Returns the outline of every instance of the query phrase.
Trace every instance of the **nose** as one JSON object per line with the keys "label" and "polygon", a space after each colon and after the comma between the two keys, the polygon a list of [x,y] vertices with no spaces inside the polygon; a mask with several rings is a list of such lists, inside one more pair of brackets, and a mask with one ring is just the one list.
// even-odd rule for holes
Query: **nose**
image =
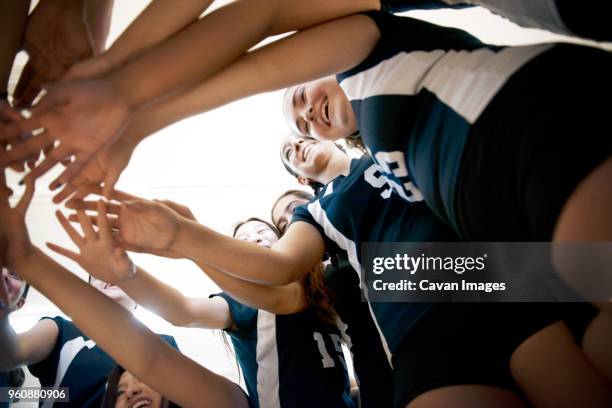
{"label": "nose", "polygon": [[312,122],[314,119],[314,108],[311,103],[307,103],[302,109],[302,116],[306,122]]}
{"label": "nose", "polygon": [[304,119],[308,122],[312,122],[314,119],[314,110],[312,105],[308,105],[306,111],[304,115]]}
{"label": "nose", "polygon": [[128,389],[127,394],[127,398],[128,402],[136,398],[142,393],[142,389],[140,386],[136,385],[137,386],[132,386]]}
{"label": "nose", "polygon": [[301,144],[305,143],[304,142],[304,140],[300,138],[293,140],[293,143],[294,157],[299,157],[299,153],[301,148]]}

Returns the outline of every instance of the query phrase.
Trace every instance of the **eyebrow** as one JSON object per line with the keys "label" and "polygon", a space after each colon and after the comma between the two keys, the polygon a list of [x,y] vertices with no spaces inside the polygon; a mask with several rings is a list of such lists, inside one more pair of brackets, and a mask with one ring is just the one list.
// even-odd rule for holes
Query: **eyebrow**
{"label": "eyebrow", "polygon": [[[297,104],[298,91],[300,91],[303,87],[304,86],[299,86],[295,88],[295,89],[292,96],[292,106],[295,108]],[[295,119],[295,126],[298,131],[299,135],[300,134],[306,133],[300,128],[299,121],[299,117]]]}
{"label": "eyebrow", "polygon": [[292,98],[292,106],[295,107],[297,103],[296,100],[296,96],[300,87],[296,87],[293,93]]}

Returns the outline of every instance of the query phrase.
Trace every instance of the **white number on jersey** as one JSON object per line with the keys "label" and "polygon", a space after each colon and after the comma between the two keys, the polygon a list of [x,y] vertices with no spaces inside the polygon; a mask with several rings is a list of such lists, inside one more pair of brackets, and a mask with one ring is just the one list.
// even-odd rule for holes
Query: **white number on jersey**
{"label": "white number on jersey", "polygon": [[[313,337],[317,344],[320,353],[322,358],[321,360],[324,368],[328,368],[335,367],[335,362],[328,352],[326,348],[325,341],[322,334],[318,332],[314,332]],[[328,334],[331,338],[332,342],[340,360],[346,370],[346,362],[344,361],[344,357],[340,337],[335,334]]]}
{"label": "white number on jersey", "polygon": [[[401,184],[385,175],[386,174],[393,175],[398,178],[403,178],[408,177],[408,172],[405,163],[404,153],[400,151],[386,152],[379,151],[373,156],[379,165],[374,165],[367,169],[364,175],[367,182],[377,189],[387,185],[391,186],[380,194],[384,199],[388,199],[394,189],[403,199],[411,202],[423,201],[423,195],[419,190],[411,181]],[[395,165],[392,170],[391,165]],[[375,176],[378,171],[379,175]]]}

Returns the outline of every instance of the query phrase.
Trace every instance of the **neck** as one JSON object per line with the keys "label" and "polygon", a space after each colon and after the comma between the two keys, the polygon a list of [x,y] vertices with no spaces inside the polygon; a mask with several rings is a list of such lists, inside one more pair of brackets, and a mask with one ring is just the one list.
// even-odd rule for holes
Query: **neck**
{"label": "neck", "polygon": [[351,158],[346,155],[342,153],[343,154],[334,155],[328,164],[323,174],[318,177],[317,181],[323,184],[327,184],[336,178],[341,175],[345,176],[349,174],[350,168]]}

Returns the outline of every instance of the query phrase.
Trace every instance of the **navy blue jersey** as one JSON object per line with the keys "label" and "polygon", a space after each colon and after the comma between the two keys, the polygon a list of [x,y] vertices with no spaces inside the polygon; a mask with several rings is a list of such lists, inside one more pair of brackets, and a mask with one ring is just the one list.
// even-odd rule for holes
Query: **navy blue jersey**
{"label": "navy blue jersey", "polygon": [[239,363],[242,369],[252,406],[270,408],[310,407],[353,408],[354,404],[351,399],[347,372],[341,346],[341,333],[334,325],[321,321],[312,309],[289,315],[276,315],[241,304],[224,292],[214,296],[220,296],[227,301],[235,325],[228,331]]}
{"label": "navy blue jersey", "polygon": [[556,0],[471,0],[467,1],[457,0],[381,0],[381,10],[393,13],[422,9],[425,10],[450,8],[459,9],[473,7],[478,5],[486,8],[492,12],[515,23],[524,27],[539,28],[566,35],[573,35],[564,22],[557,7]]}
{"label": "navy blue jersey", "polygon": [[325,268],[325,281],[332,295],[333,306],[344,327],[345,341],[352,355],[354,371],[359,388],[360,408],[382,408],[393,407],[393,372],[369,309],[368,304],[362,301],[358,274],[356,274],[345,256],[336,256],[330,265]]}
{"label": "navy blue jersey", "polygon": [[[54,320],[58,328],[58,336],[54,347],[48,356],[40,362],[27,366],[31,373],[39,379],[42,387],[69,387],[69,403],[56,403],[48,402],[39,404],[43,407],[57,406],[66,407],[99,407],[102,401],[108,374],[116,365],[115,361],[90,339],[84,334],[70,321],[58,316],[54,318],[46,317],[42,319]],[[174,348],[179,349],[172,336],[161,335],[162,338]]]}
{"label": "navy blue jersey", "polygon": [[455,4],[448,4],[441,0],[381,0],[381,10],[392,13],[396,13],[413,10],[421,9],[426,10],[450,8],[457,9],[472,7],[474,7],[474,5],[463,2],[455,2]]}
{"label": "navy blue jersey", "polygon": [[509,77],[527,62],[550,47],[546,45],[523,47],[490,47],[462,30],[442,27],[406,17],[399,17],[383,12],[367,13],[376,22],[381,34],[380,40],[368,57],[356,67],[339,75],[338,81],[350,100],[357,119],[357,124],[365,144],[396,194],[410,202],[425,201],[435,214],[458,230],[455,212],[455,192],[463,149],[474,123]]}
{"label": "navy blue jersey", "polygon": [[[361,271],[361,243],[368,242],[446,242],[458,240],[451,229],[443,223],[422,203],[409,203],[391,192],[391,188],[378,166],[369,155],[352,161],[349,176],[340,176],[327,185],[323,189],[311,202],[296,209],[291,222],[303,221],[315,226],[324,238],[326,243],[326,248],[330,253],[345,252],[351,265],[355,271]],[[399,346],[404,337],[416,323],[432,306],[427,303],[371,303],[370,306],[389,357]]]}
{"label": "navy blue jersey", "polygon": [[[0,372],[0,388],[9,387],[9,373],[7,372]],[[9,406],[9,402],[4,401],[6,402],[0,402],[0,408],[8,408]]]}

